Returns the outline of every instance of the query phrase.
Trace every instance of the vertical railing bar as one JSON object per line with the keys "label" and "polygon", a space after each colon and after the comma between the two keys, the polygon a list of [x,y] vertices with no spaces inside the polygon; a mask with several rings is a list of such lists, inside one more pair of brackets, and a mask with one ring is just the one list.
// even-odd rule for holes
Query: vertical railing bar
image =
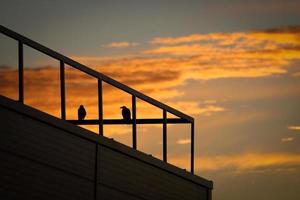
{"label": "vertical railing bar", "polygon": [[163,113],[163,161],[166,162],[167,162],[167,112],[164,108]]}
{"label": "vertical railing bar", "polygon": [[24,68],[23,63],[24,65],[23,54],[23,43],[20,41],[18,41],[18,70],[19,78],[18,76],[19,82],[19,101],[22,103],[24,103]]}
{"label": "vertical railing bar", "polygon": [[137,143],[136,128],[136,96],[134,95],[132,95],[132,145],[133,149],[137,149]]}
{"label": "vertical railing bar", "polygon": [[61,59],[60,62],[60,84],[61,100],[61,119],[65,120],[66,118],[66,106],[65,101],[66,103],[65,98],[65,70],[64,63]]}
{"label": "vertical railing bar", "polygon": [[192,122],[191,125],[191,173],[194,174],[194,122]]}
{"label": "vertical railing bar", "polygon": [[104,135],[103,130],[103,94],[102,81],[99,77],[98,79],[98,112],[99,128],[99,133],[100,135]]}

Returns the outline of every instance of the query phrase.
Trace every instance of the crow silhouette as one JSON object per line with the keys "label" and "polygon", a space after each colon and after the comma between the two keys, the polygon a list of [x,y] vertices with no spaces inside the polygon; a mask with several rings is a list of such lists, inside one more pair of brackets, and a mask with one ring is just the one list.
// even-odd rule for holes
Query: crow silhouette
{"label": "crow silhouette", "polygon": [[119,108],[123,109],[122,110],[122,115],[124,120],[128,122],[131,120],[131,114],[130,109],[129,109],[125,106],[123,106]]}
{"label": "crow silhouette", "polygon": [[86,115],[86,111],[83,105],[80,105],[79,109],[78,107],[78,120],[84,120],[84,119]]}

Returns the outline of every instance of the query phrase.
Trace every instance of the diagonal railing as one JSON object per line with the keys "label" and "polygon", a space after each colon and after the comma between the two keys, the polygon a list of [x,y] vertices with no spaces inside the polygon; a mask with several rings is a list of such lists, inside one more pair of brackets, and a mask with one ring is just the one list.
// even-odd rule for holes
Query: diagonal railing
{"label": "diagonal railing", "polygon": [[[191,125],[190,133],[191,141],[191,152],[190,169],[191,173],[194,173],[194,119],[191,117],[171,107],[156,100],[133,89],[99,72],[92,69],[69,58],[42,45],[11,30],[1,25],[0,26],[0,32],[5,35],[17,41],[18,43],[18,56],[19,92],[19,101],[24,104],[24,69],[23,46],[26,45],[55,59],[60,62],[60,82],[61,116],[61,120],[66,120],[65,87],[65,64],[66,64],[95,78],[98,80],[98,119],[92,120],[67,120],[68,121],[74,124],[81,125],[90,125],[94,124],[99,125],[99,134],[103,136],[103,124],[128,124],[128,121],[124,121],[123,119],[103,119],[103,113],[102,82],[104,82],[121,90],[132,95],[132,118],[129,123],[132,124],[132,148],[136,149],[137,145],[137,131],[136,124],[163,124],[163,161],[167,163],[167,124],[174,124],[183,123]],[[159,108],[162,109],[162,118],[156,119],[136,119],[136,99],[138,98]],[[180,118],[167,118],[167,113],[170,113]]]}

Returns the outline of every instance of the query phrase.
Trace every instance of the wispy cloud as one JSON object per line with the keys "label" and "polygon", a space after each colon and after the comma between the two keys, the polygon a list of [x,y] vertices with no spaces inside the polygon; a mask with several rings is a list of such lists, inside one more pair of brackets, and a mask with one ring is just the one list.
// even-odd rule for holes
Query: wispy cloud
{"label": "wispy cloud", "polygon": [[178,144],[182,144],[183,145],[192,143],[191,142],[191,140],[189,139],[180,139],[175,142]]}
{"label": "wispy cloud", "polygon": [[223,112],[227,110],[223,107],[217,106],[208,105],[210,106],[200,107],[201,110],[199,112],[200,115],[210,116],[214,113]]}
{"label": "wispy cloud", "polygon": [[290,130],[300,131],[300,126],[288,126],[287,128]]}
{"label": "wispy cloud", "polygon": [[131,47],[138,46],[139,44],[135,42],[132,42],[123,41],[119,42],[113,42],[108,44],[102,45],[103,47],[112,48],[122,48]]}
{"label": "wispy cloud", "polygon": [[286,138],[281,138],[281,142],[291,142],[295,139],[292,137],[284,137]]}
{"label": "wispy cloud", "polygon": [[[92,65],[97,69],[128,84],[136,85],[137,82],[144,82],[143,86],[158,81],[154,79],[158,78],[164,82],[163,87],[177,86],[184,83],[187,79],[204,80],[223,78],[246,77],[261,77],[286,74],[289,68],[295,60],[300,59],[300,50],[299,27],[292,27],[245,32],[225,33],[196,34],[179,37],[154,38],[151,42],[159,46],[146,48],[143,54],[128,56],[121,58],[102,59],[101,57],[77,57],[80,61],[88,65]],[[125,75],[130,73],[130,74],[139,74],[133,79]]]}
{"label": "wispy cloud", "polygon": [[203,40],[207,40],[207,37],[205,35],[197,34],[192,34],[190,35],[178,37],[156,37],[151,40],[150,43],[155,44],[175,44],[184,43],[195,42]]}
{"label": "wispy cloud", "polygon": [[187,35],[178,37],[155,37],[149,42],[153,44],[164,45],[176,45],[185,43],[206,42],[215,42],[218,44],[225,45],[238,43],[242,42],[243,44],[247,44],[244,42],[250,42],[250,44],[258,44],[258,42],[263,42],[267,41],[274,42],[278,44],[299,44],[300,42],[298,35],[300,32],[300,26],[287,26],[283,27],[257,30],[245,32],[223,33],[196,34]]}
{"label": "wispy cloud", "polygon": [[145,54],[175,57],[182,62],[186,60],[185,66],[185,70],[189,69],[194,72],[189,75],[195,79],[208,79],[219,78],[242,77],[259,77],[284,74],[288,72],[287,68],[291,65],[293,61],[300,58],[300,30],[299,26],[291,26],[287,27],[245,32],[225,33],[195,34],[179,37],[154,38],[151,43],[159,45],[151,49],[146,50]]}
{"label": "wispy cloud", "polygon": [[291,75],[295,77],[300,77],[300,72],[296,72]]}
{"label": "wispy cloud", "polygon": [[[236,171],[240,172],[241,171],[249,171],[257,169],[266,168],[283,168],[293,166],[300,166],[300,154],[284,153],[243,153],[245,154],[227,155],[210,156],[196,157],[195,161],[196,165],[196,171],[220,171],[225,170]],[[173,163],[177,165],[189,169],[189,161],[187,160],[187,156],[177,156],[169,159],[171,163]]]}

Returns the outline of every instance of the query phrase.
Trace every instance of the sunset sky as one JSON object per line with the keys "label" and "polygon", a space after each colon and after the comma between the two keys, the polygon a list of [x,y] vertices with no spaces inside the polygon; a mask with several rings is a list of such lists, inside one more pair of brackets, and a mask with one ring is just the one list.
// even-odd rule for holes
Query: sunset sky
{"label": "sunset sky", "polygon": [[[295,200],[300,199],[300,26],[300,1],[278,0],[243,1],[239,0],[218,1],[174,0],[147,1],[139,0],[64,1],[4,0],[0,2],[0,24],[9,28],[73,59],[109,76],[141,92],[194,117],[196,122],[195,151],[195,174],[214,181],[213,200],[280,200],[284,199]],[[60,117],[59,62],[25,46],[25,103],[56,116]],[[84,104],[88,112],[87,119],[94,119],[98,117],[97,102],[97,80],[67,66],[66,77],[67,119],[76,119],[77,109],[80,104]],[[0,34],[0,94],[17,99],[17,42]],[[189,170],[190,145],[188,125],[168,125],[168,150],[170,162],[180,167]],[[162,158],[162,125],[138,125],[138,149],[159,158]],[[104,85],[104,118],[121,118],[119,106],[126,105],[131,108],[131,96],[108,85]],[[131,146],[131,126],[104,126],[104,135]],[[162,117],[162,111],[139,100],[137,104],[137,118]],[[90,130],[97,131],[97,126],[88,126]]]}

